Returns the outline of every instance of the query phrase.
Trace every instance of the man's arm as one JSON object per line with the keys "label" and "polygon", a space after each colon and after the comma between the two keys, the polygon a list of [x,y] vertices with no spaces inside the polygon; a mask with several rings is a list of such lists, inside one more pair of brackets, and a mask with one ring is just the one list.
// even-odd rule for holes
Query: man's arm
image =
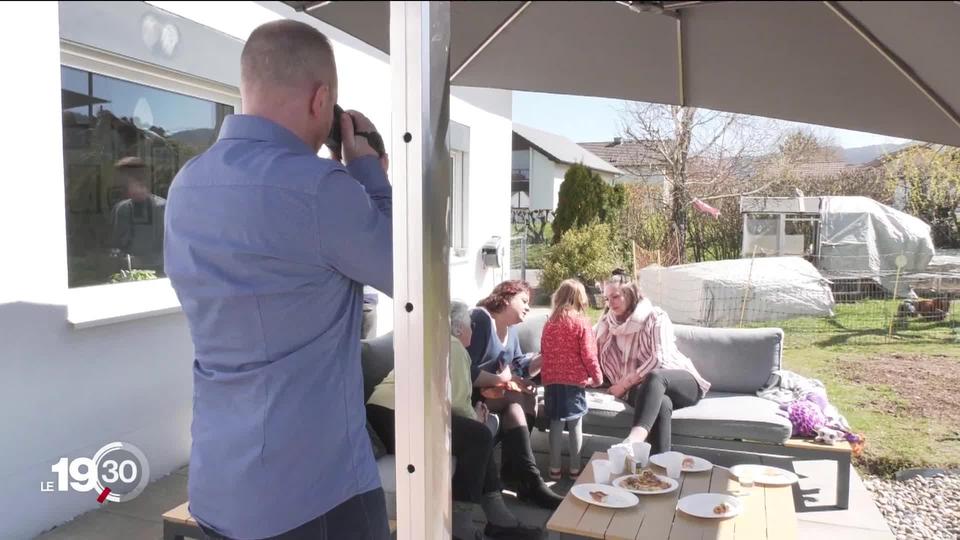
{"label": "man's arm", "polygon": [[391,189],[376,157],[362,157],[351,162],[349,168],[353,177],[340,170],[336,170],[321,180],[317,209],[317,218],[321,254],[328,263],[342,274],[357,282],[372,286],[392,297],[393,286],[392,231],[392,200]]}

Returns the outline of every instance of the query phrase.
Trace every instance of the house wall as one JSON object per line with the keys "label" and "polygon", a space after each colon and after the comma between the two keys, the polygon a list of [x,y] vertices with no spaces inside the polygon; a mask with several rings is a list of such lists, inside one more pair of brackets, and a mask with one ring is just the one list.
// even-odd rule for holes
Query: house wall
{"label": "house wall", "polygon": [[[60,458],[92,457],[101,446],[114,441],[130,442],[145,451],[154,480],[184,466],[189,458],[192,405],[192,346],[186,321],[166,280],[71,289],[67,285],[66,234],[60,104],[61,37],[118,52],[124,56],[235,87],[242,41],[258,24],[286,16],[312,23],[331,36],[338,61],[343,105],[362,110],[384,131],[390,129],[389,58],[358,41],[276,2],[31,3],[0,3],[0,50],[21,52],[4,56],[6,73],[16,75],[0,88],[10,122],[0,136],[6,156],[4,182],[0,182],[0,241],[4,255],[0,270],[0,353],[5,373],[0,382],[0,434],[0,539],[23,540],[99,506],[91,492],[40,492],[40,482],[56,480],[51,468]],[[451,99],[451,119],[471,128],[468,255],[450,263],[452,295],[474,303],[504,275],[501,269],[486,269],[480,264],[479,247],[491,236],[500,235],[504,247],[503,268],[509,267],[509,223],[511,119],[511,92],[456,88]],[[139,41],[142,18],[148,14],[177,26],[180,38],[177,54],[161,58]],[[392,328],[392,303],[385,299],[379,307],[379,332]]]}
{"label": "house wall", "polygon": [[536,150],[530,149],[530,210],[536,210],[547,209],[552,210],[556,208],[555,163],[547,157]]}

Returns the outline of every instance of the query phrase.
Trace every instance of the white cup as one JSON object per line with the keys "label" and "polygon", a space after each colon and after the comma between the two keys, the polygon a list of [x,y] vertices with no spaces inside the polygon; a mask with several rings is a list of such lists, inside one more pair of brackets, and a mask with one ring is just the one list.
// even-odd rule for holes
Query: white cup
{"label": "white cup", "polygon": [[609,460],[593,460],[592,463],[594,479],[594,483],[607,484],[610,482],[611,472],[611,464]]}
{"label": "white cup", "polygon": [[634,442],[632,445],[633,453],[633,457],[638,467],[642,468],[647,466],[649,461],[649,456],[651,449],[651,444],[644,442]]}
{"label": "white cup", "polygon": [[607,453],[609,462],[610,462],[611,474],[618,475],[622,474],[624,470],[626,456],[629,454],[628,450],[626,446],[618,444],[610,447]]}
{"label": "white cup", "polygon": [[679,452],[671,451],[663,454],[666,467],[667,476],[674,479],[679,479],[681,474],[684,455]]}

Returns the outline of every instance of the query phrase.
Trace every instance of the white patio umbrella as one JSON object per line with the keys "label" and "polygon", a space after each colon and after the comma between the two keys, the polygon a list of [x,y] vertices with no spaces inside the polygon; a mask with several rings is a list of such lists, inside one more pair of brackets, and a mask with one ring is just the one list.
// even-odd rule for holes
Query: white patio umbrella
{"label": "white patio umbrella", "polygon": [[[450,68],[454,85],[474,86],[615,98],[699,107],[817,124],[960,146],[960,2],[696,2],[478,2],[451,2]],[[343,2],[287,2],[383,51],[389,52],[389,2]]]}
{"label": "white patio umbrella", "polygon": [[952,2],[310,2],[289,1],[291,5],[389,54],[393,73],[392,170],[394,193],[394,343],[397,362],[397,479],[398,535],[402,539],[440,538],[449,533],[449,401],[446,395],[447,313],[449,298],[446,217],[450,194],[446,133],[450,84],[605,97],[699,107],[812,123],[960,146],[960,70],[956,69],[960,44],[960,5]]}

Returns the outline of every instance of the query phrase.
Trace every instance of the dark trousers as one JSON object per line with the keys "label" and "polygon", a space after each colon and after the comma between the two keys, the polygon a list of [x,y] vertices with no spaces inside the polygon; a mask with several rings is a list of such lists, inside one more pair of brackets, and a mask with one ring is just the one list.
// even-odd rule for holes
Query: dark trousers
{"label": "dark trousers", "polygon": [[[493,436],[487,426],[475,420],[453,415],[451,421],[452,454],[456,461],[452,485],[452,496],[455,501],[481,503],[482,495],[493,492],[499,492],[501,488],[497,467],[493,457]],[[366,409],[368,421],[381,439],[389,453],[395,454],[395,415],[394,410],[375,405],[367,405]]]}
{"label": "dark trousers", "polygon": [[633,425],[645,428],[648,432],[648,441],[651,445],[651,452],[655,454],[670,451],[672,438],[671,423],[673,410],[695,405],[700,399],[700,389],[694,376],[685,370],[666,370],[658,369],[651,372],[642,383],[632,390],[629,400],[635,407]]}
{"label": "dark trousers", "polygon": [[[391,538],[388,522],[384,492],[380,488],[355,496],[335,507],[323,515],[294,529],[268,539],[269,540],[336,540],[348,538],[362,540],[386,540]],[[209,540],[231,540],[206,528],[200,525]]]}

